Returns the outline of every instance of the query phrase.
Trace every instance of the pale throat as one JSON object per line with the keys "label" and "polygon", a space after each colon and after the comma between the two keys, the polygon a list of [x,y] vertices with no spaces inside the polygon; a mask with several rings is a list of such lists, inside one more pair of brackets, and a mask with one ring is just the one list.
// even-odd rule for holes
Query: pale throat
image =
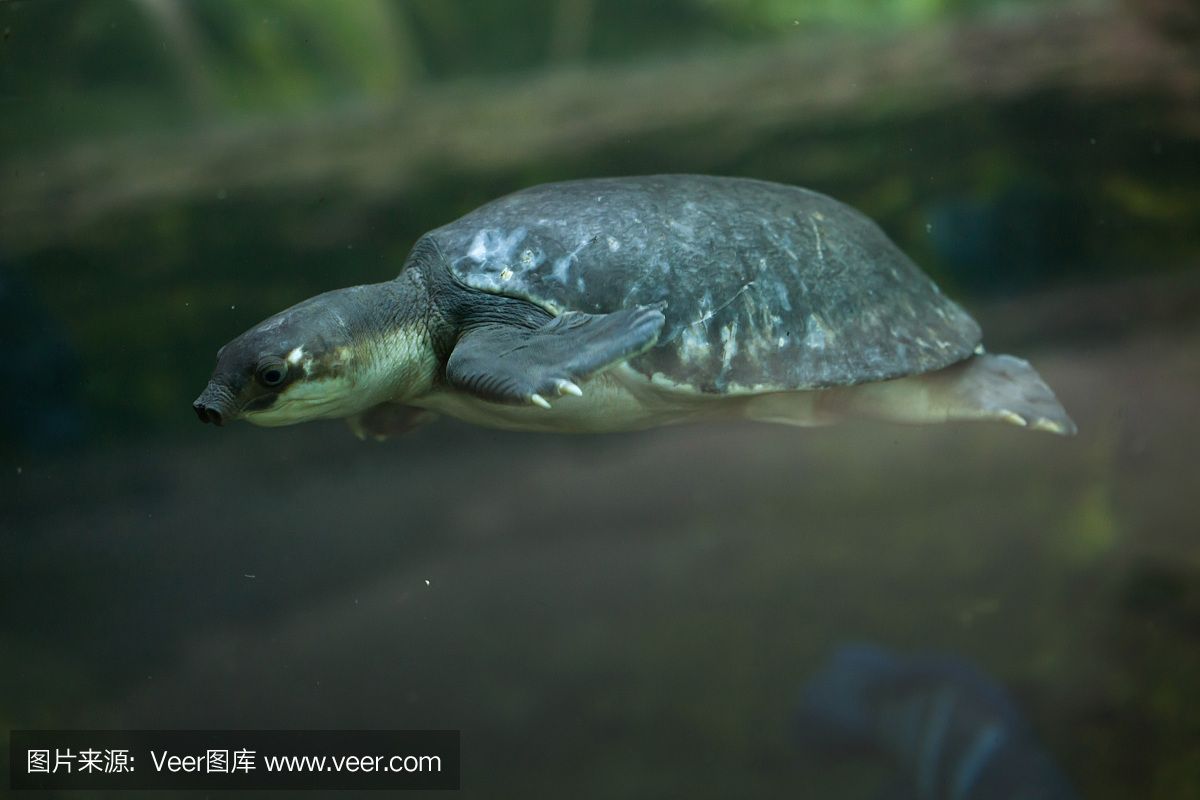
{"label": "pale throat", "polygon": [[357,363],[351,372],[357,390],[372,401],[363,408],[383,402],[404,402],[428,392],[433,385],[439,370],[438,358],[433,342],[430,326],[433,321],[429,296],[419,274],[409,271],[392,281],[365,287],[377,293],[372,311],[364,315],[354,335],[354,347]]}
{"label": "pale throat", "polygon": [[370,405],[388,401],[403,402],[428,392],[433,385],[438,368],[437,357],[426,326],[419,321],[409,321],[368,337],[355,348],[360,354],[351,372],[356,389],[371,399]]}

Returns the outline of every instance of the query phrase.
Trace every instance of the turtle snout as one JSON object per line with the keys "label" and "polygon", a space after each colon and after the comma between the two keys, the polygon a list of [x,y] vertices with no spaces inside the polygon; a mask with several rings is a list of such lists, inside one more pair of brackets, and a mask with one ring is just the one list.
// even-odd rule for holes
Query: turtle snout
{"label": "turtle snout", "polygon": [[193,409],[201,422],[214,424],[220,426],[231,417],[226,399],[228,393],[214,383],[210,383],[198,398],[193,402]]}
{"label": "turtle snout", "polygon": [[218,408],[207,406],[199,400],[192,405],[200,421],[204,423],[212,423],[219,426],[223,424],[223,419],[221,411]]}

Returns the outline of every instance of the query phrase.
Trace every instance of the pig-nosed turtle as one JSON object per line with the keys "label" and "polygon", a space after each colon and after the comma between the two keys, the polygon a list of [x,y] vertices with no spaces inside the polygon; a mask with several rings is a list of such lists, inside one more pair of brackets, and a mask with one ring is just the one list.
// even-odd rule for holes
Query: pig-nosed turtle
{"label": "pig-nosed turtle", "polygon": [[323,293],[267,319],[220,349],[213,377],[193,406],[202,421],[220,424],[241,417],[262,425],[282,425],[318,418],[346,417],[359,435],[395,433],[437,412],[497,428],[572,432],[629,430],[676,422],[734,417],[807,426],[864,417],[918,423],[963,419],[992,419],[1067,435],[1076,427],[1030,364],[1012,356],[985,354],[977,322],[952,301],[864,215],[820,193],[758,180],[682,175],[585,180],[536,186],[496,200],[420,238],[395,280]]}

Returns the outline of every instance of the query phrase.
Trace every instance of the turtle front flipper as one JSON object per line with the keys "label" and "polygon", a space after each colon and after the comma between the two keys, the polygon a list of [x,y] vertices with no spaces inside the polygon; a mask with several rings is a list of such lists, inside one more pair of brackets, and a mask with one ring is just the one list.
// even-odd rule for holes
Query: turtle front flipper
{"label": "turtle front flipper", "polygon": [[346,418],[347,424],[354,435],[361,441],[369,437],[377,441],[383,441],[392,437],[401,435],[419,426],[436,419],[437,415],[427,410],[395,403],[385,402],[372,407],[360,413]]}
{"label": "turtle front flipper", "polygon": [[489,323],[472,328],[458,340],[447,363],[446,376],[451,386],[486,400],[511,404],[530,403],[549,408],[547,397],[582,394],[578,383],[609,366],[645,351],[654,345],[664,322],[664,315],[656,308],[644,306],[602,315],[568,311],[536,329],[503,323]]}

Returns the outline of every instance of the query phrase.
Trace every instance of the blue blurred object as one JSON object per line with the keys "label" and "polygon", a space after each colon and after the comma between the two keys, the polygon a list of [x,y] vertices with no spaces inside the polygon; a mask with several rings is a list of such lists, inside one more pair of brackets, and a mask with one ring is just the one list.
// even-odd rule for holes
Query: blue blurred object
{"label": "blue blurred object", "polygon": [[0,371],[0,442],[42,452],[62,451],[80,444],[84,438],[85,424],[79,389],[79,359],[62,326],[39,301],[32,287],[9,261],[0,256],[0,339],[5,345],[5,369]]}
{"label": "blue blurred object", "polygon": [[926,209],[933,251],[961,285],[972,290],[1003,294],[1025,291],[1079,267],[1083,260],[1082,243],[1084,239],[1078,207],[1063,193],[1020,182],[1008,187],[993,197],[985,200],[963,197],[946,197]]}
{"label": "blue blurred object", "polygon": [[799,732],[805,752],[829,755],[885,758],[898,773],[899,782],[884,796],[914,800],[1069,800],[1078,796],[1037,740],[1004,689],[967,662],[945,656],[903,656],[872,644],[842,646],[805,687],[797,716]]}

